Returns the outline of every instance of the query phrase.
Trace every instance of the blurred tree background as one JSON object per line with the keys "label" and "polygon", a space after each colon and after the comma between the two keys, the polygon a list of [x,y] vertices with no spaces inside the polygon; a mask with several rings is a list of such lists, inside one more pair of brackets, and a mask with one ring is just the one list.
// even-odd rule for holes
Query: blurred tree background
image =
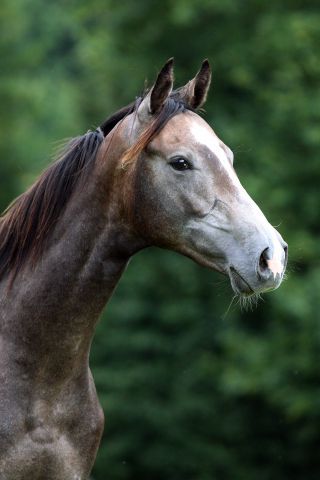
{"label": "blurred tree background", "polygon": [[96,0],[86,1],[2,0],[0,12],[1,63],[0,94],[0,205],[2,209],[17,195],[26,189],[47,164],[57,140],[79,134],[96,125],[116,109],[130,102],[143,88],[146,77],[151,82],[166,59],[175,56],[177,84],[184,83],[195,74],[203,58],[208,57],[213,64],[214,76],[205,118],[235,153],[235,166],[245,187],[289,243],[289,278],[278,291],[267,295],[254,311],[242,312],[239,306],[230,304],[232,293],[226,279],[175,254],[154,249],[143,252],[133,259],[99,325],[92,349],[91,364],[106,418],[106,429],[93,473],[95,480],[219,480],[320,479],[320,327],[319,211],[320,92],[320,9],[318,1],[234,0],[144,0],[134,1]]}

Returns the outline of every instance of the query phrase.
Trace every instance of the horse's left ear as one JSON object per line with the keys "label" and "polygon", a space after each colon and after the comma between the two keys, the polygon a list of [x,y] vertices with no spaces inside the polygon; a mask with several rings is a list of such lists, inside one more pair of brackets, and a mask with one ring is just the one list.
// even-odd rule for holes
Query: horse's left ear
{"label": "horse's left ear", "polygon": [[173,73],[174,58],[170,58],[165,64],[162,68],[158,75],[155,83],[151,89],[143,100],[138,109],[138,113],[141,118],[151,114],[157,114],[161,109],[166,100],[169,96],[172,90],[174,78]]}
{"label": "horse's left ear", "polygon": [[170,94],[172,90],[174,78],[173,73],[174,58],[170,58],[166,63],[161,70],[158,75],[155,83],[150,93],[150,111],[152,114],[157,113],[160,111],[164,103]]}
{"label": "horse's left ear", "polygon": [[184,86],[180,88],[175,92],[175,96],[176,96],[182,100],[189,106],[194,109],[202,107],[206,100],[208,91],[209,91],[211,80],[211,70],[209,62],[206,58],[202,64],[200,69],[194,78],[191,80]]}

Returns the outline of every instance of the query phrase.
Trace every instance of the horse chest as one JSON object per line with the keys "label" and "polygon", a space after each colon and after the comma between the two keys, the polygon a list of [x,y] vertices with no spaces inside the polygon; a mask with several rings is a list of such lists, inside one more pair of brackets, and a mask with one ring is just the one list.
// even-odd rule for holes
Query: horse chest
{"label": "horse chest", "polygon": [[23,436],[10,447],[6,452],[5,458],[0,458],[0,480],[23,480],[30,477],[34,480],[58,480],[62,479],[69,480],[87,480],[86,473],[88,469],[81,458],[81,455],[68,439],[60,436],[58,439],[54,439],[54,435],[48,436],[48,430],[45,435],[38,430],[37,434]]}
{"label": "horse chest", "polygon": [[0,418],[5,419],[0,426],[0,480],[23,480],[28,477],[37,480],[86,480],[92,466],[101,437],[103,426],[103,414],[94,393],[91,388],[64,393],[60,396],[56,394],[44,395],[45,391],[34,388],[33,394],[29,393],[29,398],[25,398],[20,403],[15,401],[15,415],[6,421],[6,415],[4,403]]}

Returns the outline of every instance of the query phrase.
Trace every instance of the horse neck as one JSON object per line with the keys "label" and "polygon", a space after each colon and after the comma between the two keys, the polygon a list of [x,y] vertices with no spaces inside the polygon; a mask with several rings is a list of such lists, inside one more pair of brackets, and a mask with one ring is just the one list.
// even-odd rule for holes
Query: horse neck
{"label": "horse neck", "polygon": [[[91,341],[95,325],[102,310],[112,293],[131,255],[143,246],[132,232],[121,216],[115,192],[124,187],[119,184],[115,190],[114,169],[119,151],[112,151],[105,158],[99,154],[97,161],[98,167],[91,173],[85,188],[77,190],[68,204],[61,220],[58,222],[40,261],[33,267],[28,267],[18,275],[8,295],[5,283],[0,287],[0,300],[2,304],[1,323],[3,333],[14,341],[22,356],[31,358],[35,365],[41,357],[51,358],[54,370],[60,364],[65,369],[69,363],[71,368],[82,361],[87,361]],[[50,368],[46,371],[50,376]]]}

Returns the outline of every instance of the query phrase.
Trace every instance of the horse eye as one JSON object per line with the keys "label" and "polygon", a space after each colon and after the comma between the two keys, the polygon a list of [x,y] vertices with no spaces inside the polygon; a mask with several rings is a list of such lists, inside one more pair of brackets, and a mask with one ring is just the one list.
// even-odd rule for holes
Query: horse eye
{"label": "horse eye", "polygon": [[175,170],[180,171],[188,170],[192,169],[192,167],[189,161],[182,157],[178,157],[169,162],[171,163],[170,164]]}

